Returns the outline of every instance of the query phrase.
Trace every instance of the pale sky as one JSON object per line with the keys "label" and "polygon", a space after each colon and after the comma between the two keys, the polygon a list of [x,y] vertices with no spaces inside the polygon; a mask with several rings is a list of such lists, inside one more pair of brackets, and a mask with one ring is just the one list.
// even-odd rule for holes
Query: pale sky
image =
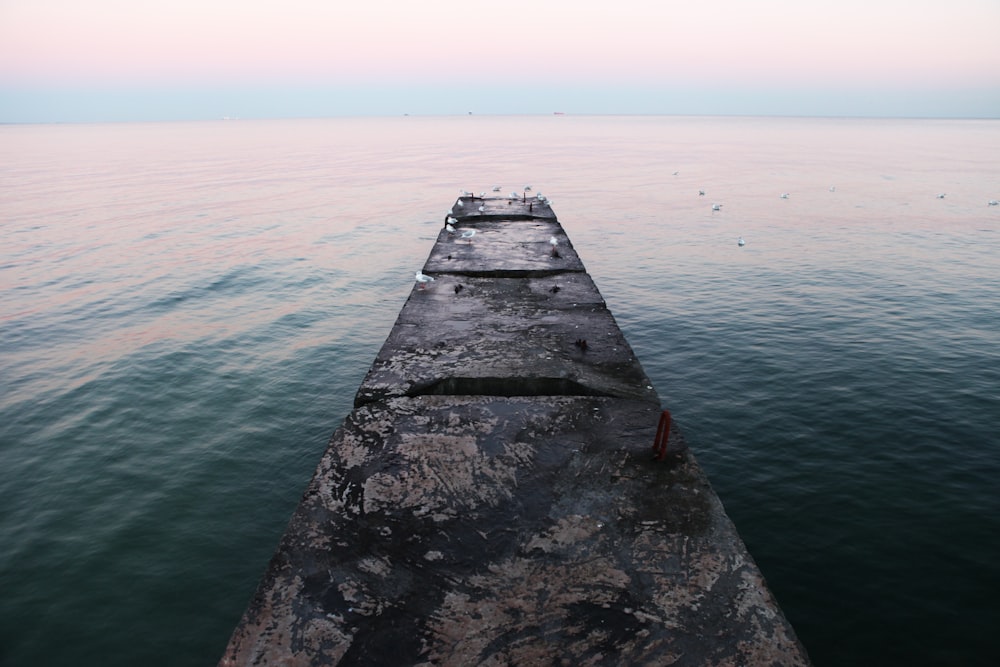
{"label": "pale sky", "polygon": [[207,119],[228,115],[248,118],[356,115],[553,113],[834,115],[1000,117],[1000,0],[601,0],[0,0],[0,122]]}

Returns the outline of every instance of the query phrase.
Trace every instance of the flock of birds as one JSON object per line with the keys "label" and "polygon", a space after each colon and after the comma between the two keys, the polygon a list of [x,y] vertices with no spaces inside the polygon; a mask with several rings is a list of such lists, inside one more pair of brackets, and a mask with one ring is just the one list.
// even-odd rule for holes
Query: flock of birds
{"label": "flock of birds", "polygon": [[[723,205],[719,203],[713,203],[711,206],[711,211],[716,212],[720,211]],[[987,206],[1000,206],[1000,200],[992,199],[987,202]],[[739,236],[737,240],[737,245],[741,247],[745,246],[746,242],[743,236]],[[784,192],[779,195],[779,199],[787,200],[792,196],[787,192]],[[936,196],[937,199],[945,199],[947,193],[938,193]],[[836,186],[829,186],[829,192],[836,192]],[[698,196],[705,196],[705,190],[698,190]],[[675,177],[679,172],[674,172]]]}
{"label": "flock of birds", "polygon": [[[456,226],[458,219],[452,215],[452,210],[448,210],[445,225],[448,234],[458,234]],[[524,200],[532,190],[532,185],[525,185],[521,194],[514,190],[507,196],[511,200]],[[416,274],[416,281],[420,289],[424,289],[427,284],[434,281],[434,278],[419,271]],[[475,199],[476,195],[470,191],[460,190],[460,196],[456,202],[455,207],[464,208],[465,204],[464,199]],[[559,258],[558,238],[552,237],[549,242],[551,256]],[[477,232],[473,228],[461,231],[460,238],[470,243]],[[552,202],[540,193],[535,193],[534,198],[551,206]],[[721,211],[723,204],[719,203],[712,203],[710,209],[714,212]],[[740,247],[744,247],[747,243],[743,236],[739,236],[736,243]],[[1000,201],[991,198],[986,205],[990,206],[1000,206]],[[788,200],[792,196],[787,192],[783,192],[779,195],[779,199]],[[492,193],[498,193],[502,191],[502,187],[498,185],[492,188]],[[478,207],[478,213],[486,213],[485,203]],[[937,193],[936,199],[946,199],[946,193]],[[478,199],[485,199],[488,194],[484,191],[479,194]],[[698,196],[705,196],[706,191],[702,189],[698,191]],[[836,192],[836,186],[829,186],[829,192]],[[680,172],[674,172],[675,177]]]}
{"label": "flock of birds", "polygon": [[[480,192],[478,196],[473,192],[465,190],[461,190],[460,195],[455,205],[457,208],[465,208],[465,203],[463,199],[485,199],[487,195],[486,191]],[[523,194],[513,190],[507,195],[507,199],[512,200],[525,200],[530,192],[533,190],[531,185],[526,185],[523,189]],[[552,206],[552,201],[540,192],[533,195],[535,200]],[[492,188],[492,193],[501,193],[502,187],[498,185]],[[478,212],[484,213],[486,209],[485,203],[478,207]]]}

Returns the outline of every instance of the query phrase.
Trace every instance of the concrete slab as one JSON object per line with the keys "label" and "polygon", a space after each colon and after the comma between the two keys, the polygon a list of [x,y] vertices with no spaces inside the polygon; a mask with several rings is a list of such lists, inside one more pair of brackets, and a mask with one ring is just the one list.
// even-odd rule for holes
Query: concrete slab
{"label": "concrete slab", "polygon": [[[512,277],[531,275],[550,275],[555,273],[572,271],[579,272],[585,271],[583,264],[561,226],[555,219],[516,220],[505,218],[480,219],[459,218],[453,234],[443,227],[423,269],[426,274],[433,275],[444,272],[473,276]],[[553,237],[557,240],[554,254],[550,242]],[[462,238],[465,232],[476,232],[471,238]]]}
{"label": "concrete slab", "polygon": [[394,326],[356,394],[355,406],[388,397],[431,393],[507,395],[601,395],[640,399],[659,405],[656,392],[588,273],[571,272],[551,276],[501,279],[440,274],[427,288],[414,287]]}
{"label": "concrete slab", "polygon": [[493,217],[512,219],[545,218],[555,219],[556,215],[551,208],[550,204],[545,198],[539,199],[537,194],[520,193],[517,198],[506,196],[460,196],[456,201],[451,210],[453,216],[460,218],[477,219],[487,219]]}
{"label": "concrete slab", "polygon": [[254,598],[227,649],[220,665],[586,665],[657,664],[708,665],[805,665],[809,662],[712,490],[677,432],[672,434],[673,450],[666,462],[652,462],[650,452],[659,410],[648,402],[599,397],[423,397],[390,399],[355,410],[333,437]]}

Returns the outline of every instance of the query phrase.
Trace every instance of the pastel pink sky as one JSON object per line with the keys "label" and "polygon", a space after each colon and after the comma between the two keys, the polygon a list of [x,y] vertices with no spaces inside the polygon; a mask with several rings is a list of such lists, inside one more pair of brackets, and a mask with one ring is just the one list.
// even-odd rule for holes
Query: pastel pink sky
{"label": "pastel pink sky", "polygon": [[1000,91],[1000,0],[839,0],[707,0],[676,2],[665,0],[427,0],[409,3],[398,0],[169,0],[0,0],[0,88],[135,86],[308,86],[421,84],[643,86],[691,85],[881,89],[970,89]]}

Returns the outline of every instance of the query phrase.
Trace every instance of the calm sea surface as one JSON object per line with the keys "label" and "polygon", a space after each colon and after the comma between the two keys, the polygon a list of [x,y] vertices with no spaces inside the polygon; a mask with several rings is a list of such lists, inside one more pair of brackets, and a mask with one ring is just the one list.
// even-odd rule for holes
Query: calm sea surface
{"label": "calm sea surface", "polygon": [[351,408],[354,393],[395,319],[459,190],[519,189],[528,183],[551,198],[560,220],[817,665],[993,665],[1000,648],[1000,207],[987,204],[1000,196],[1000,121],[964,121],[552,116],[357,119],[0,127],[0,665],[197,665],[218,661],[332,432]]}

